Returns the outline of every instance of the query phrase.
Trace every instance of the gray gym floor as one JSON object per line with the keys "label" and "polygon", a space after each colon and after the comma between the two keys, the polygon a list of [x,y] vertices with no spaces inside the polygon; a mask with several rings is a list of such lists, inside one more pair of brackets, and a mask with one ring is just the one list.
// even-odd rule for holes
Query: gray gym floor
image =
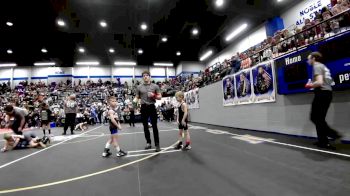
{"label": "gray gym floor", "polygon": [[[77,133],[74,138],[67,136],[65,140],[53,142],[47,149],[36,149],[16,150],[0,154],[0,193],[11,195],[39,196],[44,195],[57,196],[80,195],[171,196],[187,195],[196,196],[208,195],[212,196],[245,195],[287,196],[300,195],[314,196],[335,195],[349,195],[350,189],[350,146],[345,144],[337,145],[338,151],[325,151],[316,149],[312,145],[313,139],[302,138],[206,125],[191,124],[192,150],[185,152],[173,150],[170,146],[177,140],[178,133],[175,124],[171,123],[159,122],[161,147],[166,148],[159,154],[149,151],[142,150],[145,145],[142,125],[137,123],[135,128],[124,124],[120,140],[121,147],[130,153],[128,157],[115,158],[115,149],[111,158],[102,158],[101,154],[108,137],[108,126],[98,126],[90,127],[88,131],[83,134]],[[60,135],[62,131],[61,127],[53,130],[54,135]],[[37,130],[37,134],[41,134],[41,130]]]}

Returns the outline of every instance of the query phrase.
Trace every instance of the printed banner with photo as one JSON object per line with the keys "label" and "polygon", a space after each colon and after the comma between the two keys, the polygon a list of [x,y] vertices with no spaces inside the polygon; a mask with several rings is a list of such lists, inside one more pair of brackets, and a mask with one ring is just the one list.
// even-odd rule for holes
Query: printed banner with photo
{"label": "printed banner with photo", "polygon": [[235,89],[235,79],[234,75],[230,75],[223,78],[222,82],[223,94],[223,105],[226,106],[230,106],[235,105],[236,98]]}
{"label": "printed banner with photo", "polygon": [[162,97],[162,99],[160,100],[156,100],[156,103],[155,104],[157,107],[162,105],[163,104],[170,103],[172,105],[176,107],[178,106],[178,102],[177,102],[175,97]]}
{"label": "printed banner with photo", "polygon": [[235,88],[236,86],[236,93],[237,97],[236,100],[237,105],[254,103],[253,102],[253,98],[252,85],[251,78],[252,80],[251,73],[251,69],[247,69],[241,71],[236,74],[234,74],[234,76],[236,83]]}
{"label": "printed banner with photo", "polygon": [[256,103],[275,102],[276,98],[275,82],[274,71],[274,66],[272,61],[268,62],[262,63],[252,68],[253,86],[254,103]]}
{"label": "printed banner with photo", "polygon": [[258,103],[275,102],[276,98],[275,78],[275,74],[273,61],[268,61],[257,65],[249,69],[243,70],[235,74],[227,76],[222,80],[223,96],[223,105],[226,106],[240,105],[247,104]]}
{"label": "printed banner with photo", "polygon": [[187,104],[189,109],[199,109],[199,90],[197,87],[196,89],[189,91],[185,93],[185,100]]}

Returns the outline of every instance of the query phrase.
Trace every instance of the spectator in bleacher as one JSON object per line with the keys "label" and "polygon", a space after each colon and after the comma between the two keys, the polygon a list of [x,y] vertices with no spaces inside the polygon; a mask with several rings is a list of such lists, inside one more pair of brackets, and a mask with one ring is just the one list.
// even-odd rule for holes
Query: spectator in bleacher
{"label": "spectator in bleacher", "polygon": [[[339,23],[335,18],[333,21],[333,19],[329,21],[328,20],[325,24],[324,22],[323,28],[324,28],[326,33],[328,33],[328,37],[330,35],[329,33],[336,31],[339,29]],[[326,7],[324,7],[321,12],[323,20],[327,20],[331,18],[332,18],[333,15],[331,11]]]}

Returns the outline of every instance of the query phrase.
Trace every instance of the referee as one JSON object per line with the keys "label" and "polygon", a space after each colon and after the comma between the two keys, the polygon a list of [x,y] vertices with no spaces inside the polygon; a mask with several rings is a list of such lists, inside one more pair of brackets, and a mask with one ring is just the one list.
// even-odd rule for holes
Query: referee
{"label": "referee", "polygon": [[151,140],[150,133],[148,125],[148,120],[150,117],[153,130],[154,140],[155,145],[156,149],[156,153],[160,151],[159,140],[159,132],[157,126],[157,114],[155,104],[156,100],[160,100],[162,97],[160,93],[160,90],[158,85],[151,83],[151,79],[150,72],[145,70],[142,74],[143,80],[144,82],[137,87],[136,92],[136,96],[134,100],[137,103],[140,98],[141,100],[141,117],[144,129],[145,138],[147,143],[146,147],[144,148],[147,150],[152,148],[151,144]]}
{"label": "referee", "polygon": [[312,82],[307,83],[305,87],[310,89],[314,88],[314,95],[315,93],[314,99],[312,103],[311,114],[311,121],[315,124],[317,132],[318,140],[315,144],[319,147],[328,149],[335,150],[335,148],[329,144],[328,137],[337,140],[341,139],[341,135],[329,126],[326,121],[326,115],[332,100],[332,86],[333,80],[331,74],[329,70],[325,65],[321,63],[322,59],[322,54],[318,52],[312,52],[308,57],[308,62],[313,68],[313,78]]}
{"label": "referee", "polygon": [[75,101],[76,97],[74,94],[73,94],[68,97],[69,98],[65,101],[64,106],[65,116],[64,131],[62,135],[66,135],[66,132],[68,128],[69,126],[71,131],[72,136],[74,133],[76,117],[76,115],[78,108],[77,102]]}

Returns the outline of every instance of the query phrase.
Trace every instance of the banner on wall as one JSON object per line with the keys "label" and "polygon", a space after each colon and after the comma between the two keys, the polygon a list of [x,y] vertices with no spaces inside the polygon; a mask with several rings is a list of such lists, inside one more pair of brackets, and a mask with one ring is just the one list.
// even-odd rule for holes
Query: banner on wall
{"label": "banner on wall", "polygon": [[243,70],[235,74],[227,76],[222,80],[223,96],[223,105],[226,106],[240,105],[247,104],[258,103],[275,102],[276,98],[275,78],[275,74],[273,61],[268,61],[257,65],[249,69]]}
{"label": "banner on wall", "polygon": [[298,26],[303,26],[304,24],[305,19],[314,20],[316,17],[316,12],[320,12],[323,7],[328,7],[330,10],[331,6],[331,1],[329,0],[304,0],[299,3],[291,8],[283,14],[283,19],[285,27],[289,28],[295,26],[300,27]]}
{"label": "banner on wall", "polygon": [[185,93],[185,100],[187,104],[189,109],[199,109],[199,89],[197,88],[193,90],[191,90]]}
{"label": "banner on wall", "polygon": [[156,100],[156,104],[155,102],[156,107],[160,106],[164,103],[169,103],[174,106],[177,107],[178,104],[175,97],[164,97],[160,100]]}
{"label": "banner on wall", "polygon": [[253,86],[254,99],[254,103],[256,103],[275,102],[276,98],[275,81],[274,74],[274,72],[275,74],[273,61],[270,62],[262,63],[252,68]]}
{"label": "banner on wall", "polygon": [[228,106],[235,105],[236,98],[235,85],[235,79],[234,75],[230,75],[223,78],[222,82],[223,92],[223,98],[224,96],[223,102],[224,106]]}
{"label": "banner on wall", "polygon": [[234,76],[236,83],[235,88],[236,86],[236,93],[237,97],[236,102],[238,105],[243,104],[249,104],[253,102],[252,84],[251,69],[245,69],[247,70],[243,70],[234,75]]}
{"label": "banner on wall", "polygon": [[332,88],[337,91],[347,90],[350,89],[350,81],[349,77],[350,69],[350,52],[349,48],[350,44],[350,32],[345,32],[344,34],[326,39],[323,40],[314,45],[310,45],[304,49],[299,50],[275,59],[275,66],[278,79],[278,93],[286,95],[286,94],[303,93],[310,92],[310,89],[306,89],[305,85],[313,76],[313,68],[307,62],[308,55],[312,52],[318,51],[323,55],[323,59],[322,63],[326,65],[330,72],[335,84]]}

